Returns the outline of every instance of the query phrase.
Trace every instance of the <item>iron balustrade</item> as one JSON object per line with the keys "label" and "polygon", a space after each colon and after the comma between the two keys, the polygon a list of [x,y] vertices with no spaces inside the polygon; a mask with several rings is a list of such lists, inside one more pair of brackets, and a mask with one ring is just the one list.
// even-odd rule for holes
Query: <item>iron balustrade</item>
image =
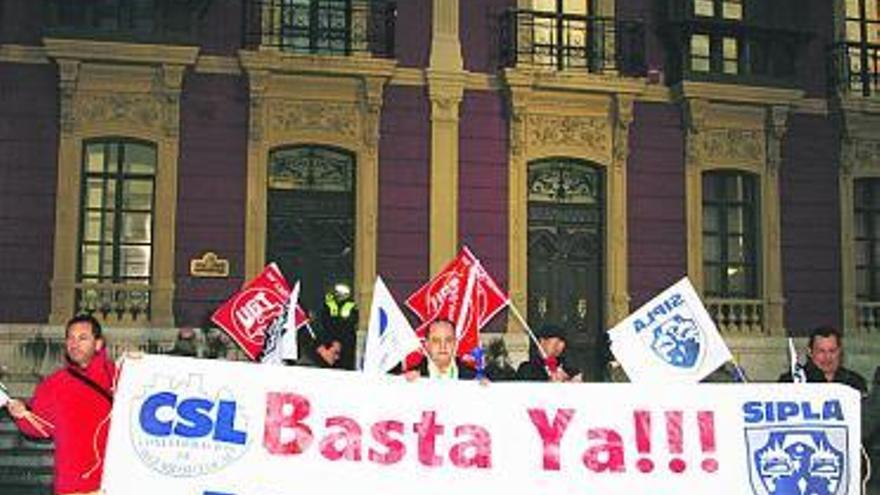
{"label": "iron balustrade", "polygon": [[389,0],[247,0],[245,7],[245,47],[249,49],[272,48],[295,53],[337,55],[347,55],[362,54],[380,58],[390,58],[394,57],[396,3]]}
{"label": "iron balustrade", "polygon": [[558,70],[581,69],[600,74],[608,73],[629,76],[644,76],[646,72],[644,24],[637,21],[563,13],[513,9],[505,12],[502,17],[500,47],[501,65],[505,67],[515,67],[522,64],[550,67]]}
{"label": "iron balustrade", "polygon": [[876,95],[880,92],[880,44],[871,44],[855,42],[842,42],[831,46],[830,51],[830,61],[829,65],[831,72],[830,79],[832,93],[837,92],[843,94],[858,94],[865,97]]}

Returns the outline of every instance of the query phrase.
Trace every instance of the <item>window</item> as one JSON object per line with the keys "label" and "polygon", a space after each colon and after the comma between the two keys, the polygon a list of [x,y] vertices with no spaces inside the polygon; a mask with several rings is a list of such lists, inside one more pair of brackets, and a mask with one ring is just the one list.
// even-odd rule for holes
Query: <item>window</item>
{"label": "window", "polygon": [[47,28],[51,31],[60,31],[66,34],[80,33],[87,36],[106,36],[150,40],[156,39],[169,40],[188,40],[194,34],[198,13],[192,2],[170,2],[158,0],[48,0],[46,4],[47,10]]}
{"label": "window", "polygon": [[[719,30],[701,30],[690,35],[690,71],[703,73],[714,72],[735,75],[739,74],[739,40],[731,33],[725,33]],[[741,0],[693,0],[693,9],[692,13],[695,18],[703,18],[731,22],[743,21],[743,8]]]}
{"label": "window", "polygon": [[347,52],[349,45],[349,34],[351,14],[351,0],[282,0],[281,7],[281,42],[283,48],[293,51],[316,53],[322,53]]}
{"label": "window", "polygon": [[863,301],[880,301],[880,179],[858,179],[854,181],[855,239],[856,293],[857,299]]}
{"label": "window", "polygon": [[[89,141],[84,146],[82,185],[78,274],[77,279],[86,294],[81,294],[77,299],[82,305],[99,297],[97,290],[87,287],[97,284],[147,285],[151,284],[155,180],[157,161],[156,147],[151,144],[122,140]],[[133,297],[148,297],[145,290]]]}
{"label": "window", "polygon": [[757,270],[759,229],[757,223],[758,213],[757,178],[750,174],[732,171],[715,171],[703,173],[703,253],[704,289],[707,296],[723,298],[759,298]]}
{"label": "window", "polygon": [[880,0],[846,0],[845,7],[845,61],[846,79],[850,90],[863,91],[866,96],[880,87]]}

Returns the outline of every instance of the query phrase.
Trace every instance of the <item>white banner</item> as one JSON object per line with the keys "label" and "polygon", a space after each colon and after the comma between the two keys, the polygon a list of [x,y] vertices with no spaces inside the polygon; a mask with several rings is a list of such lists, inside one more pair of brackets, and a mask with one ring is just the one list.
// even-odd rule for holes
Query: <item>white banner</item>
{"label": "white banner", "polygon": [[623,384],[478,383],[420,380],[410,383],[396,376],[372,377],[353,372],[171,357],[148,356],[126,362],[115,397],[103,485],[108,495],[156,494],[193,495],[292,495],[306,491],[324,494],[443,495],[467,493],[650,494],[859,494],[859,392],[836,384],[708,384],[671,386]]}
{"label": "white banner", "polygon": [[683,383],[697,383],[733,357],[689,280],[685,277],[643,305],[609,331],[612,352],[632,382]]}

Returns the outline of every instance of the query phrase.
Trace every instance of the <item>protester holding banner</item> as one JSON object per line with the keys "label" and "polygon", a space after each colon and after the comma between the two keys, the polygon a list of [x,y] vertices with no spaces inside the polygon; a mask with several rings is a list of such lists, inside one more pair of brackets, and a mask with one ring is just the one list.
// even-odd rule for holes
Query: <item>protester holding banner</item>
{"label": "protester holding banner", "polygon": [[561,356],[566,346],[566,336],[562,327],[554,324],[546,324],[536,332],[539,348],[534,346],[531,351],[529,360],[521,363],[517,371],[517,379],[525,381],[538,381],[559,382],[568,381],[570,377],[563,368],[561,361]]}
{"label": "protester holding banner", "polygon": [[474,370],[455,357],[456,347],[455,327],[452,322],[445,320],[435,320],[428,326],[425,347],[427,354],[427,359],[423,359],[418,368],[406,372],[407,379],[412,380],[419,376],[437,379],[468,380],[476,378]]}
{"label": "protester holding banner", "polygon": [[28,436],[53,439],[55,444],[54,461],[54,489],[56,494],[97,494],[100,486],[112,403],[115,365],[107,356],[101,326],[93,316],[84,315],[71,318],[66,327],[66,366],[50,375],[38,385],[29,404],[14,399],[9,401],[7,408],[20,430]]}
{"label": "protester holding banner", "polygon": [[[843,341],[841,332],[835,328],[828,326],[820,326],[811,330],[808,343],[808,360],[804,368],[807,382],[814,383],[834,382],[844,384],[856,389],[864,396],[868,392],[866,380],[859,374],[842,366]],[[792,382],[792,376],[789,371],[780,376],[779,381],[784,382]]]}

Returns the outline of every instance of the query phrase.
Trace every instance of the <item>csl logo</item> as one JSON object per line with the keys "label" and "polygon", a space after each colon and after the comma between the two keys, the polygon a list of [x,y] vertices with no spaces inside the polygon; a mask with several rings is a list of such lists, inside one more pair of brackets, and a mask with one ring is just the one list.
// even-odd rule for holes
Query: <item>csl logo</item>
{"label": "csl logo", "polygon": [[131,422],[133,446],[142,462],[151,469],[163,475],[174,477],[192,477],[204,475],[220,470],[243,456],[248,447],[247,416],[238,402],[222,393],[208,394],[202,389],[199,379],[182,387],[166,386],[148,388],[149,392],[134,400],[131,409]]}

